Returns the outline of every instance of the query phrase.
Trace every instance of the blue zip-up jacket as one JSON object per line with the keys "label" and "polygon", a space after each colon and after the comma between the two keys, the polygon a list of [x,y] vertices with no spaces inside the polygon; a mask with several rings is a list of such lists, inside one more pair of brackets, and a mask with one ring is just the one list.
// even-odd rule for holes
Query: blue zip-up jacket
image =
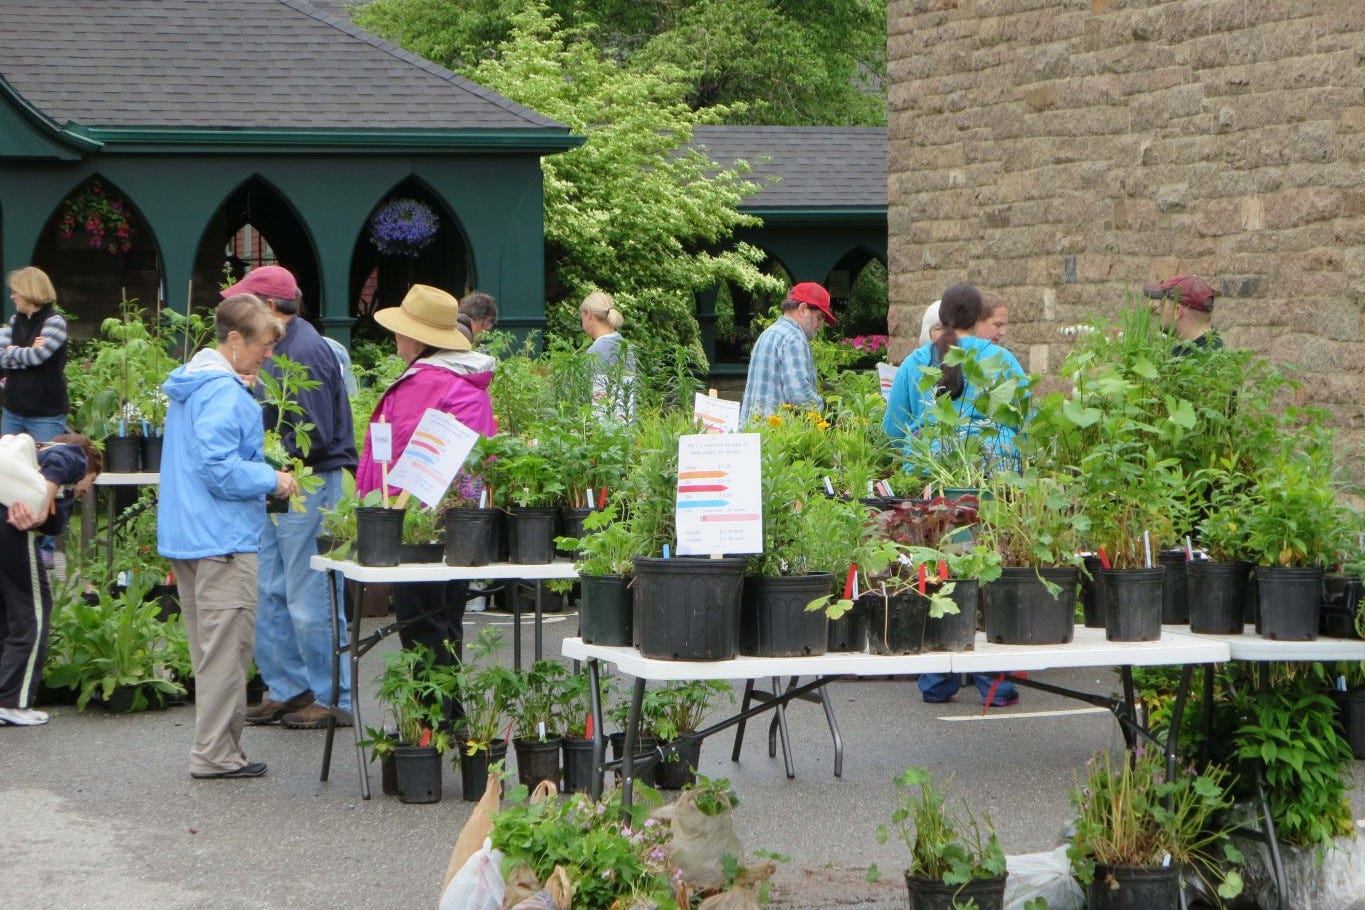
{"label": "blue zip-up jacket", "polygon": [[168,558],[189,560],[240,552],[258,552],[265,516],[265,495],[276,487],[276,473],[263,459],[264,434],[260,406],[225,358],[214,349],[204,349],[187,364],[174,369],[162,387],[169,400],[162,455],[158,512],[158,552]]}

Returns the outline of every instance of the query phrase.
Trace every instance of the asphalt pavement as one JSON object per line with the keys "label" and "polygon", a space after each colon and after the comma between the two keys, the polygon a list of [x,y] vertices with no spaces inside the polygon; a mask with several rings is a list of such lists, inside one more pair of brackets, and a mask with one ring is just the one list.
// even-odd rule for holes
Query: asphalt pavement
{"label": "asphalt pavement", "polygon": [[[250,759],[269,762],[269,774],[256,780],[193,781],[185,765],[192,735],[192,706],[130,716],[58,706],[44,728],[0,728],[0,908],[254,909],[433,907],[452,846],[473,805],[461,800],[458,771],[446,766],[443,802],[409,806],[379,792],[378,766],[371,766],[372,800],[360,800],[350,730],[341,730],[329,782],[319,781],[323,732],[250,727],[243,738]],[[876,843],[875,830],[891,813],[892,778],[911,763],[954,778],[950,790],[993,819],[1008,853],[1044,852],[1060,844],[1070,816],[1068,793],[1091,753],[1123,746],[1117,724],[1106,711],[1057,696],[1023,689],[1020,705],[983,715],[974,687],[966,686],[953,704],[925,705],[911,680],[838,682],[829,689],[847,749],[842,778],[834,778],[832,741],[819,705],[798,703],[787,711],[795,752],[796,778],[786,779],[781,758],[767,756],[766,722],[751,724],[739,762],[730,762],[732,736],[724,732],[703,745],[701,773],[731,780],[741,800],[734,821],[745,850],[763,849],[790,857],[775,876],[774,906],[794,910],[835,907],[900,908],[906,904],[900,873],[908,854],[900,842]],[[1098,669],[1035,674],[1042,679],[1089,692],[1111,693],[1118,683],[1114,670]],[[373,694],[384,651],[397,647],[391,638],[361,661],[361,718],[372,725],[380,719]],[[560,639],[577,631],[575,614],[547,615],[544,629],[546,655],[558,656]],[[506,614],[468,615],[467,635],[490,623],[511,629]],[[882,869],[881,882],[866,882],[869,863]],[[528,657],[532,641],[529,626],[522,635]]]}

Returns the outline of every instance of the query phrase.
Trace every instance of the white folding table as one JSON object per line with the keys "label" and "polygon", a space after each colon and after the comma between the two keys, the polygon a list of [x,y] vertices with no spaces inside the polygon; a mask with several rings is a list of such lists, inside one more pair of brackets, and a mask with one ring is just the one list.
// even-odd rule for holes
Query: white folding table
{"label": "white folding table", "polygon": [[[87,551],[94,531],[94,515],[96,488],[103,487],[130,487],[153,486],[159,484],[159,472],[145,472],[123,473],[102,472],[97,476],[82,508],[82,552]],[[112,570],[116,523],[116,507],[114,491],[110,490],[107,494],[107,522],[106,571]]]}
{"label": "white folding table", "polygon": [[[442,563],[413,563],[392,567],[363,566],[353,560],[341,560],[318,555],[310,558],[310,568],[327,573],[331,612],[333,650],[332,685],[332,708],[339,697],[340,661],[343,654],[349,654],[353,686],[359,678],[359,659],[382,639],[398,631],[402,623],[390,623],[361,639],[358,604],[363,598],[357,597],[357,615],[349,618],[349,641],[339,642],[339,618],[342,607],[337,601],[338,576],[364,585],[370,583],[409,583],[504,579],[535,581],[534,659],[542,656],[542,581],[578,578],[573,562],[560,561],[544,564],[518,564],[502,563],[471,567],[446,566]],[[353,725],[362,799],[370,799],[370,790],[362,740],[363,736],[358,697],[352,700]],[[521,665],[521,612],[519,600],[513,596],[513,661],[517,670]],[[320,780],[328,780],[335,731],[334,717],[329,713]]]}

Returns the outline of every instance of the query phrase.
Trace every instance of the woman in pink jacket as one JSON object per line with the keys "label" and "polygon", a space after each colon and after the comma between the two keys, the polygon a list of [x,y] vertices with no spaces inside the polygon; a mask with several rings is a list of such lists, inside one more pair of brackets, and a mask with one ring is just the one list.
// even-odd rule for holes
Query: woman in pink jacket
{"label": "woman in pink jacket", "polygon": [[[383,395],[369,421],[390,423],[394,461],[400,457],[427,408],[442,410],[481,435],[490,436],[498,432],[488,391],[493,375],[495,358],[471,350],[470,341],[457,329],[458,299],[437,288],[419,284],[412,286],[400,306],[375,312],[376,322],[394,332],[398,355],[409,362],[409,367]],[[468,592],[468,582],[406,583],[395,587],[395,613],[402,626],[399,636],[404,648],[420,644],[432,649],[439,664],[452,664],[459,660],[463,615]],[[374,459],[368,432],[356,475],[357,493],[361,496],[381,486],[381,469]],[[454,721],[463,713],[457,704],[447,708],[448,719]],[[390,496],[400,491],[390,488]]]}

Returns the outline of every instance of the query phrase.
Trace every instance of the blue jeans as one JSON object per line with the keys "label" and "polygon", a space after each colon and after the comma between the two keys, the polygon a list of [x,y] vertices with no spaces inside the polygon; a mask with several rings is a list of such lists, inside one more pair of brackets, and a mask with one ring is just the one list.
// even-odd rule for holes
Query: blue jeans
{"label": "blue jeans", "polygon": [[[919,676],[918,685],[925,702],[934,703],[946,702],[960,690],[960,674],[944,674],[926,673]],[[996,688],[993,705],[998,706],[1018,696],[1017,687],[1007,680],[1002,680]],[[996,674],[977,673],[971,675],[984,703],[996,678]]]}
{"label": "blue jeans", "polygon": [[[0,416],[0,434],[8,435],[26,433],[32,437],[36,443],[48,442],[56,436],[66,432],[67,415],[47,416],[28,416],[18,415],[5,408]],[[55,555],[56,542],[54,537],[45,535],[41,538],[40,548],[49,560]]]}
{"label": "blue jeans", "polygon": [[[333,644],[326,574],[309,568],[309,559],[317,553],[316,538],[322,526],[321,509],[334,507],[342,495],[342,471],[338,470],[317,475],[325,482],[306,498],[306,511],[269,514],[261,538],[258,581],[259,595],[256,623],[255,659],[272,700],[282,703],[311,689],[318,704],[331,704]],[[342,658],[338,707],[351,709],[351,685],[348,660]],[[348,639],[344,609],[338,611],[340,641]],[[342,605],[342,592],[338,585],[337,604]]]}

